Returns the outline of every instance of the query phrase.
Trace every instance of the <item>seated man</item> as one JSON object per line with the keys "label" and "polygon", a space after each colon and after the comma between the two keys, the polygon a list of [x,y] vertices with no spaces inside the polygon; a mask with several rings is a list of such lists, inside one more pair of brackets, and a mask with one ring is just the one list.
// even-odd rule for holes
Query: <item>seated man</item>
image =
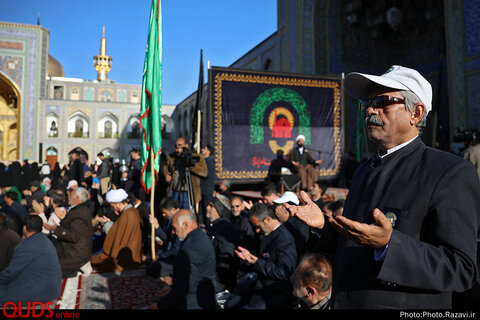
{"label": "seated man", "polygon": [[315,182],[314,182],[312,187],[309,189],[309,193],[313,201],[321,208],[323,207],[324,201],[323,197],[328,187],[328,183],[325,181],[319,179]]}
{"label": "seated man", "polygon": [[279,221],[284,224],[288,231],[291,233],[295,240],[297,251],[297,257],[300,258],[304,254],[306,250],[307,240],[309,236],[310,231],[308,226],[301,221],[291,216],[285,206],[285,204],[295,205],[299,205],[300,201],[295,193],[290,191],[286,191],[280,198],[273,200],[274,204],[276,205],[275,210],[275,214]]}
{"label": "seated man", "polygon": [[210,240],[203,230],[198,225],[196,216],[191,212],[187,210],[180,210],[173,218],[172,225],[175,232],[182,243],[174,265],[173,285],[165,290],[165,294],[154,304],[149,307],[153,309],[211,309],[215,308],[215,254],[213,246]]}
{"label": "seated man", "polygon": [[0,272],[0,307],[7,302],[47,302],[57,298],[61,295],[62,273],[57,254],[51,241],[42,232],[43,222],[40,217],[33,215],[25,219],[24,234],[25,238],[15,247],[10,264]]}
{"label": "seated man", "polygon": [[44,201],[43,200],[45,193],[41,187],[40,182],[37,180],[33,181],[29,184],[29,189],[24,190],[23,193],[25,196],[27,210],[31,212],[32,210],[32,201],[35,200],[40,203]]}
{"label": "seated man", "polygon": [[239,299],[233,298],[227,304],[227,308],[244,306],[249,309],[275,309],[284,308],[291,309],[294,305],[294,300],[290,278],[297,264],[297,252],[294,238],[284,225],[280,222],[274,212],[266,205],[262,203],[256,203],[251,210],[252,215],[250,220],[252,224],[258,232],[262,232],[264,236],[261,240],[259,254],[257,257],[244,248],[240,247],[235,251],[238,257],[243,260],[250,266],[250,270],[256,273],[259,281],[250,299],[244,295]]}
{"label": "seated man", "polygon": [[249,212],[245,207],[244,201],[242,197],[238,196],[234,196],[231,201],[231,209],[232,215],[230,219],[234,227],[237,231],[239,235],[239,245],[247,249],[252,252],[256,251],[258,239],[249,220],[250,216]]}
{"label": "seated man", "polygon": [[312,187],[314,182],[317,181],[319,175],[316,166],[321,164],[323,160],[315,160],[312,156],[309,150],[305,149],[305,138],[302,134],[296,137],[297,146],[291,152],[287,160],[292,164],[299,176],[301,181],[301,188],[304,190],[308,190]]}
{"label": "seated man", "polygon": [[161,200],[160,206],[162,214],[164,218],[164,224],[161,226],[156,218],[149,215],[149,221],[154,226],[156,239],[158,237],[157,244],[161,246],[156,253],[156,259],[152,261],[147,261],[147,265],[146,270],[148,275],[155,277],[162,277],[165,282],[170,282],[164,277],[171,277],[173,273],[173,264],[180,248],[181,242],[173,231],[172,220],[176,213],[180,212],[180,209],[175,199],[171,197],[166,197]]}
{"label": "seated man", "polygon": [[21,239],[19,235],[13,230],[7,227],[7,219],[6,215],[2,212],[0,212],[0,271],[4,269],[9,264],[12,257],[14,248],[20,243]]}
{"label": "seated man", "polygon": [[274,199],[275,200],[280,198],[276,185],[270,183],[261,189],[262,202],[266,204],[273,210],[275,207]]}
{"label": "seated man", "polygon": [[26,207],[20,203],[18,198],[18,194],[14,191],[10,190],[6,192],[4,197],[6,206],[1,208],[3,209],[1,210],[14,214],[20,218],[22,222],[29,216],[28,212]]}
{"label": "seated man", "polygon": [[[135,267],[142,263],[142,221],[139,211],[127,202],[128,194],[122,189],[116,189],[108,191],[105,198],[115,212],[119,217],[107,232],[103,246],[103,252],[92,257],[91,263],[93,268],[99,270],[120,272],[126,269]],[[105,220],[101,221],[102,217],[97,217],[100,222],[105,222],[110,220],[104,217]]]}
{"label": "seated man", "polygon": [[237,267],[235,261],[235,255],[234,251],[239,242],[239,236],[238,232],[234,227],[228,218],[231,216],[229,198],[218,193],[207,207],[207,217],[210,223],[207,229],[207,234],[213,242],[216,255],[216,267],[218,283],[217,292],[227,290],[232,291],[235,285],[237,276]]}
{"label": "seated man", "polygon": [[305,256],[300,262],[292,276],[293,292],[300,300],[300,308],[304,309],[319,310],[331,309],[332,277],[332,269],[330,264],[326,258],[318,254],[311,253]]}

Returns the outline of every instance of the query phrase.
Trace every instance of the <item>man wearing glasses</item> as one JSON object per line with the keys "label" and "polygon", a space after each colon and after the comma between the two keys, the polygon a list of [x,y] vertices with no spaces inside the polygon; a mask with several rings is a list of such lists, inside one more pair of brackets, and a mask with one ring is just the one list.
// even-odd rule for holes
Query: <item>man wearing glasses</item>
{"label": "man wearing glasses", "polygon": [[[369,138],[378,145],[378,154],[361,165],[355,173],[342,215],[328,219],[343,237],[339,237],[333,268],[334,309],[355,308],[452,309],[452,293],[466,291],[473,286],[477,275],[476,254],[480,215],[479,181],[474,167],[470,163],[455,155],[425,146],[420,137],[428,113],[432,108],[432,89],[430,83],[415,70],[399,66],[392,66],[385,74],[378,76],[350,72],[345,79],[345,91],[354,98],[361,100],[360,108],[365,111],[365,122]],[[307,204],[302,207],[291,207],[291,213],[313,226],[321,228],[324,222],[323,216],[304,192],[300,197]]]}

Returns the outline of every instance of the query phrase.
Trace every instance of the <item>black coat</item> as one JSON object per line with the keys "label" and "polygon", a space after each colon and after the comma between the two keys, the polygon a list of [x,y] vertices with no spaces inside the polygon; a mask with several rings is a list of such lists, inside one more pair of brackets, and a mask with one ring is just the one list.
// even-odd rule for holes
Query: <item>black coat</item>
{"label": "black coat", "polygon": [[6,204],[4,208],[2,208],[4,211],[12,214],[15,215],[21,219],[22,223],[25,221],[25,220],[29,215],[28,211],[26,207],[20,203],[16,201],[14,201],[11,206],[7,205]]}
{"label": "black coat", "polygon": [[180,250],[182,243],[179,239],[177,235],[173,232],[172,221],[168,220],[164,226],[160,226],[156,231],[156,236],[160,238],[163,243],[157,252],[157,255],[159,259],[169,264],[173,264],[177,255]]}
{"label": "black coat", "polygon": [[287,308],[292,308],[295,300],[292,294],[292,287],[290,282],[290,278],[297,264],[297,254],[295,240],[285,226],[282,224],[269,234],[261,239],[260,248],[260,255],[258,260],[253,266],[252,270],[258,274],[262,287],[262,297],[265,303],[266,309]]}
{"label": "black coat", "polygon": [[83,178],[83,165],[80,159],[75,159],[71,164],[70,168],[69,169],[66,173],[67,177],[68,177],[68,181],[73,180],[75,180],[80,184]]}
{"label": "black coat", "polygon": [[378,207],[386,216],[389,212],[395,215],[393,231],[383,262],[374,259],[374,249],[340,237],[335,255],[334,272],[334,308],[356,308],[451,309],[452,292],[468,290],[473,284],[476,274],[477,237],[480,218],[479,178],[472,164],[452,154],[426,147],[419,137],[406,146],[380,160],[377,156],[361,165],[355,173],[342,215],[353,220],[366,223],[373,223],[372,210]]}
{"label": "black coat", "polygon": [[92,250],[92,238],[93,234],[92,219],[92,215],[86,203],[75,206],[71,209],[61,221],[59,226],[54,230],[53,235],[57,240],[56,245],[57,252],[63,275],[65,277],[76,274],[80,267],[91,260]]}
{"label": "black coat", "polygon": [[208,173],[206,177],[201,177],[200,180],[200,184],[202,192],[202,196],[205,206],[206,206],[212,201],[213,197],[213,192],[215,188],[215,164],[212,156],[209,157],[204,159],[208,170]]}
{"label": "black coat", "polygon": [[237,231],[233,226],[230,221],[225,218],[219,218],[212,223],[207,230],[207,234],[211,238],[216,254],[216,267],[219,284],[222,288],[218,290],[222,291],[225,288],[232,291],[236,282],[237,270],[236,256],[234,251],[239,243],[239,236]]}
{"label": "black coat", "polygon": [[160,299],[157,303],[158,308],[163,309],[213,309],[215,306],[215,269],[216,265],[214,248],[206,233],[198,227],[187,235],[182,244],[174,265],[173,284],[168,294]]}
{"label": "black coat", "polygon": [[251,216],[244,210],[237,216],[231,215],[230,219],[239,236],[239,245],[247,249],[252,253],[256,254],[258,250],[258,240],[257,235],[251,224],[249,220]]}

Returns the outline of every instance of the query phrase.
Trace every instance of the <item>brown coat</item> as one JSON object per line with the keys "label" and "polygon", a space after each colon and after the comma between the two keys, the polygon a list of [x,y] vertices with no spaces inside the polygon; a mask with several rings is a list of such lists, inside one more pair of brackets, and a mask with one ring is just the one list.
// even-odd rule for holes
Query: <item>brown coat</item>
{"label": "brown coat", "polygon": [[110,269],[114,267],[116,271],[120,271],[126,268],[133,267],[141,263],[142,259],[141,250],[142,252],[142,220],[139,211],[133,207],[129,207],[122,213],[109,230],[106,236],[103,246],[103,253],[97,255],[92,258],[92,265],[98,269]]}
{"label": "brown coat", "polygon": [[[200,177],[206,177],[208,174],[208,169],[204,157],[200,154],[194,152],[192,156],[199,157],[200,161],[195,163],[193,167],[190,167],[192,188],[194,196],[195,203],[199,203],[202,199],[202,195],[200,183]],[[165,175],[174,173],[175,169],[174,165],[175,161],[176,153],[173,153],[168,156],[167,163],[163,169]]]}

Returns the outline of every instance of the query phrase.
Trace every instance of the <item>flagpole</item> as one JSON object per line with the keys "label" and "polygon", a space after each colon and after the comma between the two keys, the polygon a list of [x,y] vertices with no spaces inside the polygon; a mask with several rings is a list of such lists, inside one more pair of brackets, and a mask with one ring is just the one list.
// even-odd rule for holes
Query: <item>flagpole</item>
{"label": "flagpole", "polygon": [[201,129],[200,131],[201,119],[201,112],[199,109],[197,112],[197,137],[196,141],[197,147],[197,153],[200,153],[201,148],[200,145],[200,137]]}
{"label": "flagpole", "polygon": [[[154,165],[154,155],[153,148],[150,148],[151,168],[151,191],[150,199],[151,197],[150,204],[150,214],[153,219],[154,217],[154,204],[155,186]],[[155,228],[153,224],[151,224],[151,244],[152,256],[152,260],[155,260],[156,256],[155,249]]]}
{"label": "flagpole", "polygon": [[[201,148],[200,146],[200,142],[201,124],[201,112],[199,109],[197,112],[197,153],[200,153]],[[197,215],[199,211],[199,203],[195,203],[195,207]]]}

